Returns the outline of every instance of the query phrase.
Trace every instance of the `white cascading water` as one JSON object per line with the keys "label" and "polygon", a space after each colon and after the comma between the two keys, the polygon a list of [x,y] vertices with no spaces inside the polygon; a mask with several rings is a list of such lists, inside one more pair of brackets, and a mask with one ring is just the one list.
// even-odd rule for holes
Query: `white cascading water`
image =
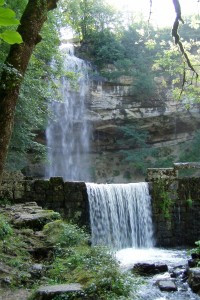
{"label": "white cascading water", "polygon": [[58,81],[60,91],[61,101],[55,101],[52,103],[50,108],[54,119],[49,121],[49,122],[46,132],[48,151],[48,157],[49,165],[46,171],[46,177],[60,176],[64,178],[64,180],[90,180],[88,169],[89,163],[85,157],[89,150],[89,130],[87,122],[85,118],[85,100],[87,96],[88,86],[88,67],[86,62],[74,56],[73,46],[69,44],[64,44],[61,49],[64,59],[64,68],[68,74],[71,73],[78,77],[77,82],[73,83],[77,86],[73,89],[70,84],[70,80],[65,75],[61,79],[59,83]]}
{"label": "white cascading water", "polygon": [[144,247],[148,248],[153,246],[153,230],[151,214],[151,201],[148,187],[148,183],[143,182],[141,183],[119,184],[102,184],[86,183],[90,209],[90,218],[92,237],[92,245],[105,245],[116,249],[120,249],[130,247],[140,248]]}

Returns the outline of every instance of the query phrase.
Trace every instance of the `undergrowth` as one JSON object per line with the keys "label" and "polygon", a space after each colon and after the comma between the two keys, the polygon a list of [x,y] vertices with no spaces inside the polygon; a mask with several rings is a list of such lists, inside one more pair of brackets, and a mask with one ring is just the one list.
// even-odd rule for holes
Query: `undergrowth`
{"label": "undergrowth", "polygon": [[[121,272],[118,264],[114,256],[104,247],[90,247],[90,235],[76,225],[58,220],[51,222],[44,226],[42,234],[43,238],[42,242],[32,229],[24,228],[16,229],[6,215],[0,214],[0,262],[4,267],[6,271],[10,272],[9,276],[10,280],[9,288],[28,288],[34,291],[41,285],[45,285],[79,283],[82,287],[82,292],[76,293],[64,294],[54,297],[54,300],[76,300],[80,299],[111,300],[129,300],[130,291],[137,287],[139,280],[131,274]],[[38,261],[32,256],[30,250],[30,249],[44,247],[51,248],[52,252],[50,256]],[[34,278],[31,273],[30,269],[36,263],[41,263],[44,267],[44,274],[39,278]],[[29,299],[36,299],[35,294],[34,292]]]}
{"label": "undergrowth", "polygon": [[[75,225],[64,223],[60,221],[56,221],[46,225],[44,229],[45,234],[48,236],[48,241],[54,244],[55,248],[54,260],[47,274],[50,284],[66,283],[80,283],[84,288],[84,297],[88,299],[129,299],[129,293],[133,283],[133,278],[127,274],[122,273],[115,259],[105,247],[89,247],[89,235]],[[78,295],[74,298],[71,296],[65,295],[54,298],[56,300],[61,299],[77,299]]]}

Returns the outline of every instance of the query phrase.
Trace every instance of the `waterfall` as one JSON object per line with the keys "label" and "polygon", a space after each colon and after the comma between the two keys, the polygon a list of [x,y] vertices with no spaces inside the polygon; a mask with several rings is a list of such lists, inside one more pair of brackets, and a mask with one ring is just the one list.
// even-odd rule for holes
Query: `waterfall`
{"label": "waterfall", "polygon": [[148,183],[143,182],[144,183],[116,184],[102,184],[88,183],[86,184],[89,201],[90,211],[90,219],[92,235],[92,244],[95,245],[99,244],[108,246],[116,249],[120,249],[130,247],[134,247],[138,248],[145,247],[153,247],[153,229],[151,215],[151,201],[148,187]]}
{"label": "waterfall", "polygon": [[69,44],[64,44],[61,49],[64,61],[63,66],[66,76],[62,76],[59,82],[55,82],[59,87],[59,93],[62,101],[55,101],[49,105],[52,112],[53,120],[51,119],[48,123],[46,134],[48,150],[48,157],[49,165],[46,172],[47,177],[58,176],[62,176],[66,180],[90,180],[88,173],[89,165],[87,158],[87,154],[89,150],[89,134],[90,136],[87,120],[86,121],[85,105],[88,89],[88,66],[86,62],[74,56],[73,46]]}

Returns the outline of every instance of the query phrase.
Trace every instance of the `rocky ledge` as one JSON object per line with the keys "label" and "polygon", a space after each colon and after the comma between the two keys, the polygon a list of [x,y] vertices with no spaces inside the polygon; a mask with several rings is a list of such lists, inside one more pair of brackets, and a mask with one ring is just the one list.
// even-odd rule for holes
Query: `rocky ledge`
{"label": "rocky ledge", "polygon": [[[81,285],[76,283],[65,285],[56,285],[46,286],[44,285],[37,289],[35,293],[31,296],[33,288],[36,282],[45,282],[45,274],[47,269],[51,267],[51,258],[54,252],[53,246],[46,243],[46,238],[42,229],[45,224],[61,219],[59,213],[43,209],[36,204],[36,202],[30,202],[23,204],[7,205],[0,206],[0,234],[1,238],[5,235],[10,235],[12,230],[12,238],[10,242],[1,240],[0,251],[1,258],[0,261],[0,299],[9,300],[27,300],[31,295],[30,299],[45,300],[53,299],[57,295],[76,293],[80,295],[82,291]],[[12,228],[8,225],[12,223]]]}

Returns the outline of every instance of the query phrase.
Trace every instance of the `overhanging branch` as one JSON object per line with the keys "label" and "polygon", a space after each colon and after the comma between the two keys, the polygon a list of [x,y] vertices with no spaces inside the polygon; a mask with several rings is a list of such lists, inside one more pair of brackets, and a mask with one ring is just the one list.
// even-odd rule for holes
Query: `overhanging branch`
{"label": "overhanging branch", "polygon": [[[186,52],[180,39],[180,37],[178,33],[179,23],[180,20],[183,24],[184,22],[181,15],[181,7],[179,1],[180,0],[173,0],[174,7],[175,9],[176,15],[172,30],[172,36],[174,37],[175,43],[176,44],[178,45],[181,52],[184,57],[189,68],[194,74],[197,81],[198,75],[198,74],[196,70],[194,68]],[[185,76],[184,77],[184,81],[182,87],[182,89],[186,81]]]}

